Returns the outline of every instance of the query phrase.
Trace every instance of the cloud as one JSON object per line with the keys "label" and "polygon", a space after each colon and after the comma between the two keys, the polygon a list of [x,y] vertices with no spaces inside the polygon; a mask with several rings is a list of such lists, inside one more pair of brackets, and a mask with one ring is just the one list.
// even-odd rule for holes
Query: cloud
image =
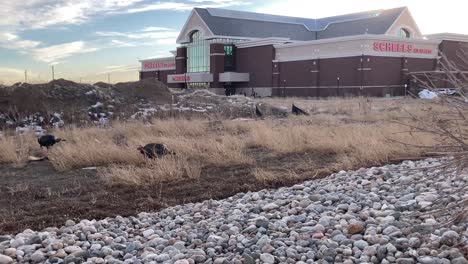
{"label": "cloud", "polygon": [[38,41],[27,40],[23,39],[15,33],[9,32],[0,32],[0,48],[16,50],[23,54],[30,55],[35,60],[47,63],[53,65],[64,59],[76,54],[92,52],[98,50],[99,48],[90,46],[89,44],[83,41],[78,41],[60,44],[56,45],[46,46],[42,43]]}
{"label": "cloud", "polygon": [[28,29],[33,28],[42,28],[54,25],[75,24],[83,23],[95,15],[108,14],[136,4],[145,0],[31,0],[27,1],[9,0],[2,0],[2,7],[0,11],[0,26],[8,26],[19,27]]}
{"label": "cloud", "polygon": [[179,35],[179,31],[160,31],[158,32],[96,32],[95,34],[99,36],[106,37],[120,37],[130,39],[158,39],[175,38]]}
{"label": "cloud", "polygon": [[38,41],[24,40],[14,33],[10,32],[0,32],[0,47],[6,48],[7,49],[24,50],[37,47],[37,46],[41,44],[42,43]]}
{"label": "cloud", "polygon": [[198,6],[203,7],[223,7],[244,5],[249,3],[244,0],[194,0],[174,2],[168,0],[164,1],[146,0],[30,0],[26,1],[14,0],[2,0],[2,7],[0,10],[0,26],[6,26],[25,29],[38,28],[45,28],[51,26],[75,24],[83,23],[96,16],[104,16],[114,14],[131,13],[135,13],[156,10],[174,10],[179,11],[190,10],[194,7]]}
{"label": "cloud", "polygon": [[95,32],[95,35],[107,38],[112,38],[111,43],[112,47],[134,47],[139,46],[162,45],[175,45],[177,36],[179,36],[180,32],[172,29],[160,27],[147,27],[140,30],[129,32],[117,32],[113,31],[103,32],[104,31]]}
{"label": "cloud", "polygon": [[[206,8],[220,8],[232,6],[248,5],[252,3],[240,0],[192,0],[191,3],[173,2],[158,2],[154,4],[150,4],[134,8],[130,8],[125,11],[127,13],[135,13],[152,11],[163,10],[186,11],[191,10],[195,7]],[[198,3],[207,3],[201,5]]]}
{"label": "cloud", "polygon": [[34,59],[40,61],[45,62],[50,64],[58,62],[58,61],[69,57],[73,55],[86,53],[93,52],[99,49],[94,47],[89,47],[86,42],[80,41],[74,41],[76,42],[65,43],[57,45],[46,47],[33,49],[31,52]]}
{"label": "cloud", "polygon": [[111,45],[114,47],[119,47],[117,48],[124,47],[135,47],[136,45],[136,43],[128,42],[115,39],[111,40]]}
{"label": "cloud", "polygon": [[145,32],[160,31],[173,31],[174,29],[162,27],[146,27],[142,29],[141,32]]}
{"label": "cloud", "polygon": [[109,70],[102,73],[106,73],[122,72],[126,72],[139,70],[140,66],[136,64],[133,64],[129,65],[120,65],[112,66],[108,66],[105,68]]}

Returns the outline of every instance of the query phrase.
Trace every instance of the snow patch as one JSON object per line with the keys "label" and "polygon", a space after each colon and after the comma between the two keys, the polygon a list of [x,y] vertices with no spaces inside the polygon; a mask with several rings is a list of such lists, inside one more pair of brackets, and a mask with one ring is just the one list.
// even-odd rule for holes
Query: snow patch
{"label": "snow patch", "polygon": [[91,106],[91,108],[97,108],[103,106],[104,104],[100,102],[95,103],[97,104]]}
{"label": "snow patch", "polygon": [[438,97],[437,93],[434,92],[427,89],[425,89],[418,93],[419,97],[419,98],[424,99],[433,99]]}

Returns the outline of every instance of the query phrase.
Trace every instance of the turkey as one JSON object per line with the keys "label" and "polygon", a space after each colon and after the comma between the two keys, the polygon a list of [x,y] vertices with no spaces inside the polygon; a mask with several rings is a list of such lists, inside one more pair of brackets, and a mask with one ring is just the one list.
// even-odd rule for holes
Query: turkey
{"label": "turkey", "polygon": [[306,112],[305,111],[298,107],[293,104],[292,107],[292,113],[296,115],[304,115],[308,116],[310,114]]}
{"label": "turkey", "polygon": [[139,146],[138,149],[142,155],[143,155],[147,158],[153,159],[157,157],[157,158],[161,158],[162,156],[169,155],[173,155],[177,154],[173,151],[169,150],[166,146],[166,145],[158,143],[151,143],[144,146]]}
{"label": "turkey", "polygon": [[57,138],[53,135],[44,135],[38,138],[38,142],[41,147],[45,147],[48,149],[57,143],[61,142],[62,141],[66,141],[66,140],[59,138]]}

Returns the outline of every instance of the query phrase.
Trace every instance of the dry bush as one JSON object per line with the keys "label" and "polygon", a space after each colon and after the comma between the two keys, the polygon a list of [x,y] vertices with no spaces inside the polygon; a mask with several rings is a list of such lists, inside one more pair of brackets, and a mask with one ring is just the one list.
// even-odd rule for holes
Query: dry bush
{"label": "dry bush", "polygon": [[[445,226],[460,224],[468,220],[468,200],[466,193],[468,186],[466,179],[468,175],[468,75],[458,67],[462,66],[466,68],[468,64],[468,49],[457,54],[463,65],[456,65],[442,53],[441,71],[412,76],[419,82],[422,87],[437,93],[440,86],[454,88],[459,96],[451,96],[439,93],[437,100],[431,100],[429,106],[424,109],[425,115],[416,115],[410,112],[405,120],[398,122],[406,127],[407,131],[414,134],[431,134],[435,139],[434,144],[418,145],[410,141],[400,141],[400,143],[409,146],[422,148],[426,151],[443,157],[441,165],[427,169],[433,172],[433,179],[436,183],[439,177],[448,178],[452,180],[461,180],[462,184],[455,191],[447,192],[447,190],[438,188],[439,199],[431,205],[430,211],[419,214],[429,214],[446,219]],[[453,200],[458,195],[459,199]]]}
{"label": "dry bush", "polygon": [[0,163],[11,163],[16,166],[20,167],[25,165],[28,159],[28,157],[34,146],[38,144],[36,138],[31,134],[26,134],[24,135],[12,136],[8,136],[0,137]]}

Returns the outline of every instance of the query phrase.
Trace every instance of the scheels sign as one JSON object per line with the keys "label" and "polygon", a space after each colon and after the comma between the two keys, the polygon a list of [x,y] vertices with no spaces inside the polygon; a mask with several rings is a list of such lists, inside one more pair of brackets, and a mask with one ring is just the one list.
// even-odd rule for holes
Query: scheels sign
{"label": "scheels sign", "polygon": [[155,61],[149,61],[147,62],[143,62],[143,68],[144,70],[148,70],[169,69],[175,69],[176,65],[175,66],[175,62]]}
{"label": "scheels sign", "polygon": [[388,42],[384,42],[376,41],[373,43],[373,47],[374,51],[385,52],[405,53],[422,54],[432,54],[434,50],[430,49],[424,48],[419,48],[415,47],[411,44],[402,43]]}
{"label": "scheels sign", "polygon": [[172,76],[172,81],[176,82],[187,81],[187,82],[190,81],[190,76],[185,76],[181,75],[183,76]]}

